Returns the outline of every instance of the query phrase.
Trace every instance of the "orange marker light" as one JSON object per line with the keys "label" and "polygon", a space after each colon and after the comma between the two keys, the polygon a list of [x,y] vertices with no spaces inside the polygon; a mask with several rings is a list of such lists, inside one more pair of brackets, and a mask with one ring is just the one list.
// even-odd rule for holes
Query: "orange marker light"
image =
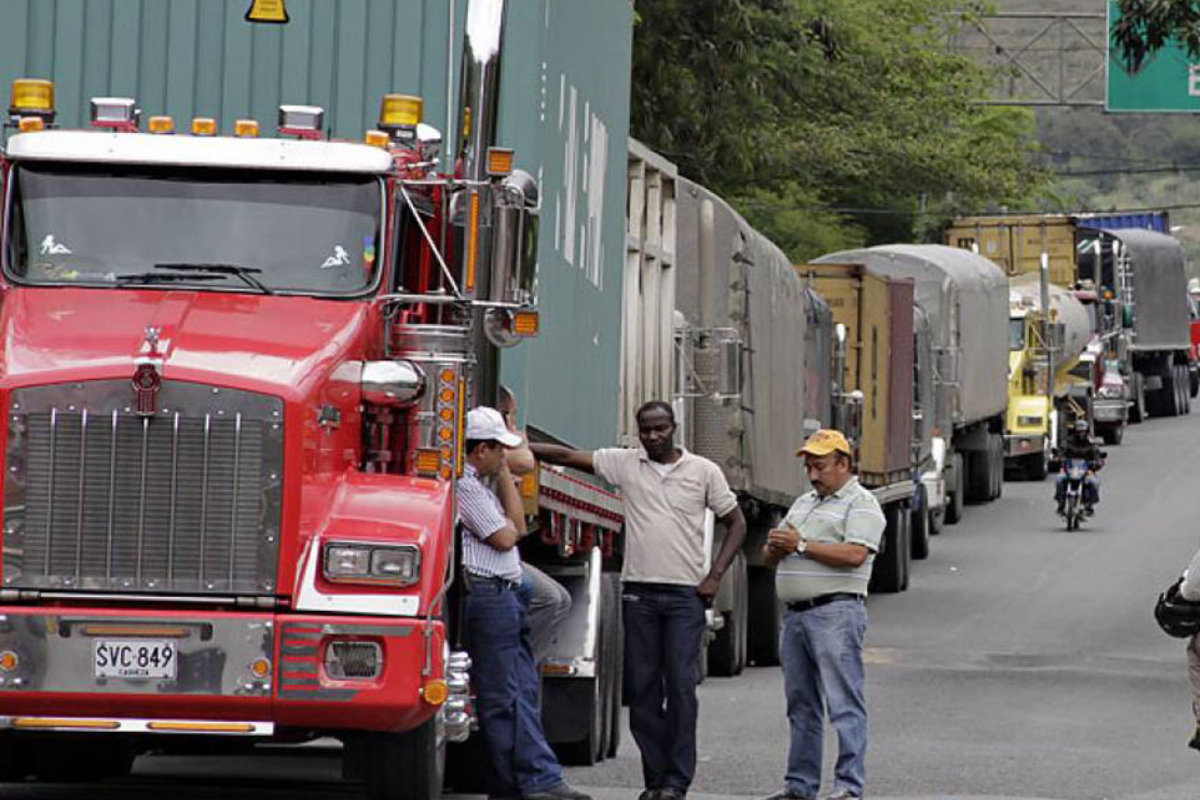
{"label": "orange marker light", "polygon": [[522,336],[536,336],[539,331],[539,314],[535,311],[516,311],[513,316],[512,329],[514,334]]}
{"label": "orange marker light", "polygon": [[417,474],[427,476],[437,475],[441,467],[442,460],[438,449],[418,449],[415,454],[414,461],[414,468]]}
{"label": "orange marker light", "polygon": [[260,128],[259,124],[256,120],[248,119],[239,119],[235,121],[234,130],[234,136],[242,138],[257,138],[260,134]]}
{"label": "orange marker light", "polygon": [[152,117],[148,120],[147,129],[150,133],[157,134],[171,134],[175,133],[175,128],[173,118],[168,115],[157,115]]}
{"label": "orange marker light", "polygon": [[255,660],[250,666],[250,670],[253,675],[260,679],[265,678],[271,674],[271,663],[269,659],[262,657]]}
{"label": "orange marker light", "polygon": [[514,150],[507,148],[492,147],[487,150],[487,170],[488,174],[494,177],[503,177],[511,174],[513,170],[514,160]]}
{"label": "orange marker light", "polygon": [[191,130],[193,135],[200,136],[215,136],[217,128],[215,119],[206,117],[197,117],[192,120]]}
{"label": "orange marker light", "polygon": [[19,667],[19,659],[16,653],[12,651],[5,651],[0,654],[0,670],[7,672],[13,672]]}
{"label": "orange marker light", "polygon": [[424,687],[423,692],[423,699],[428,703],[435,706],[439,706],[447,700],[449,694],[448,687],[445,681],[440,679],[429,680]]}
{"label": "orange marker light", "polygon": [[19,131],[24,133],[40,131],[44,130],[45,126],[43,119],[39,117],[22,117],[19,121],[18,125]]}
{"label": "orange marker light", "polygon": [[365,133],[364,140],[365,144],[381,148],[387,149],[390,143],[390,138],[386,132],[377,130],[370,130]]}
{"label": "orange marker light", "polygon": [[478,251],[479,206],[480,200],[478,192],[473,192],[470,198],[470,204],[468,228],[467,259],[465,285],[466,291],[473,292],[476,284],[476,266]]}
{"label": "orange marker light", "polygon": [[12,81],[10,107],[17,112],[25,111],[41,113],[49,113],[54,111],[54,83],[48,80],[23,78]]}

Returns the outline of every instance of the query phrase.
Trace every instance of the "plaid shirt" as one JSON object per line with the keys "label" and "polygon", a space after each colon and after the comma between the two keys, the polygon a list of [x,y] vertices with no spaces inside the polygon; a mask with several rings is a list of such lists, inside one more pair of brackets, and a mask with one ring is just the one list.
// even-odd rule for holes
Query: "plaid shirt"
{"label": "plaid shirt", "polygon": [[458,515],[464,527],[463,538],[463,560],[465,569],[474,575],[520,581],[522,576],[521,560],[517,547],[503,552],[490,546],[485,542],[491,535],[505,527],[509,523],[498,496],[483,484],[475,468],[468,463],[457,485]]}

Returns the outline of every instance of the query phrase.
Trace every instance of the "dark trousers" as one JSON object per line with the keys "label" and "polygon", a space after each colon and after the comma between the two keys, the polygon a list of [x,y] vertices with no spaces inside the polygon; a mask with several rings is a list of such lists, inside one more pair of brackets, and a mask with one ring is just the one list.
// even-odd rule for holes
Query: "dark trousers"
{"label": "dark trousers", "polygon": [[641,752],[645,787],[650,789],[673,788],[686,793],[693,779],[696,763],[697,687],[700,651],[706,622],[703,602],[693,586],[626,582],[623,589],[625,640],[625,684],[630,711],[630,730]]}
{"label": "dark trousers", "polygon": [[538,678],[529,639],[530,630],[524,604],[515,587],[505,587],[497,582],[469,581],[471,588],[466,601],[466,645],[473,662],[472,673],[480,728],[494,771],[489,793],[494,796],[522,796],[541,792],[564,783],[561,768],[546,739],[541,723],[538,698]]}

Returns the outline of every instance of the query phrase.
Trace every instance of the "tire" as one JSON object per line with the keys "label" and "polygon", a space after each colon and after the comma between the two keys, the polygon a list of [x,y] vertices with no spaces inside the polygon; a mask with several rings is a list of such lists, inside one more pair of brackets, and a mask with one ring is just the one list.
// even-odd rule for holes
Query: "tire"
{"label": "tire", "polygon": [[1200,369],[1191,369],[1189,366],[1189,381],[1190,397],[1195,398],[1200,392]]}
{"label": "tire", "polygon": [[732,592],[734,599],[733,610],[722,612],[724,623],[708,647],[708,662],[710,674],[717,677],[732,677],[740,674],[744,665],[742,658],[743,650],[742,644],[747,616],[746,604],[748,599],[744,590],[746,579],[746,566],[744,557],[740,552],[733,561],[728,578],[733,582]]}
{"label": "tire", "polygon": [[1115,423],[1117,424],[1105,425],[1098,430],[1105,444],[1111,446],[1116,446],[1122,443],[1126,425],[1123,423]]}
{"label": "tire", "polygon": [[416,729],[402,734],[369,734],[365,742],[364,775],[368,796],[373,800],[438,800],[441,796],[445,773],[446,743],[441,731],[440,716],[435,716]]}
{"label": "tire", "polygon": [[1004,473],[1004,463],[1003,440],[1001,435],[993,433],[991,436],[993,457],[992,472],[994,483],[994,489],[993,500],[999,500],[1003,495]]}
{"label": "tire", "polygon": [[901,529],[900,551],[902,555],[902,576],[900,591],[907,591],[910,582],[912,562],[911,555],[911,514],[907,503],[899,504],[898,517]]}
{"label": "tire", "polygon": [[874,561],[870,587],[871,591],[886,594],[902,592],[906,581],[906,564],[908,560],[906,526],[903,518],[907,516],[900,503],[891,503],[884,510],[887,526],[884,533],[881,549]]}
{"label": "tire", "polygon": [[775,666],[779,664],[779,639],[782,623],[783,607],[776,596],[774,568],[754,566],[747,569],[748,581],[749,605],[747,653],[749,663],[759,666]]}
{"label": "tire", "polygon": [[911,558],[915,560],[923,560],[929,557],[930,549],[930,519],[931,513],[928,506],[928,498],[926,486],[921,485],[917,491],[917,502],[910,513],[911,549]]}
{"label": "tire", "polygon": [[1147,405],[1151,417],[1168,417],[1175,416],[1178,412],[1178,389],[1173,368],[1168,368],[1161,373],[1162,388],[1152,393]]}
{"label": "tire", "polygon": [[1068,496],[1066,503],[1065,515],[1066,517],[1066,527],[1068,531],[1074,531],[1077,527],[1077,511],[1076,513],[1077,500]]}
{"label": "tire", "polygon": [[994,482],[993,471],[993,456],[990,450],[990,437],[988,443],[984,450],[971,451],[966,454],[967,470],[967,477],[966,500],[973,504],[983,503],[993,499]]}
{"label": "tire", "polygon": [[956,525],[962,520],[965,489],[965,462],[962,453],[955,452],[953,456],[956,467],[954,471],[956,479],[954,488],[950,493],[945,509],[944,522],[949,525]]}
{"label": "tire", "polygon": [[940,535],[944,526],[944,521],[945,508],[940,509],[929,509],[928,522],[930,535],[935,536]]}
{"label": "tire", "polygon": [[1147,417],[1147,411],[1143,376],[1138,372],[1132,373],[1131,388],[1131,392],[1132,396],[1128,416],[1130,423],[1137,424],[1144,422]]}
{"label": "tire", "polygon": [[1044,481],[1048,474],[1048,454],[1046,450],[1041,453],[1026,456],[1024,473],[1026,478],[1031,481],[1040,482]]}

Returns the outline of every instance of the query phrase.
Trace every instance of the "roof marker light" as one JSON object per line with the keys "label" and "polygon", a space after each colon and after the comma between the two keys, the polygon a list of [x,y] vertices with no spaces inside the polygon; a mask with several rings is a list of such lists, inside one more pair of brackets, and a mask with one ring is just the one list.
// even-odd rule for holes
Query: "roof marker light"
{"label": "roof marker light", "polygon": [[217,127],[215,119],[208,117],[197,117],[192,120],[191,129],[192,134],[198,136],[216,136]]}
{"label": "roof marker light", "polygon": [[257,138],[260,134],[260,127],[258,121],[251,119],[237,119],[234,125],[234,133],[235,137],[246,138]]}
{"label": "roof marker light", "polygon": [[149,118],[147,126],[147,130],[153,134],[175,134],[175,129],[173,117],[166,115],[157,115]]}
{"label": "roof marker light", "polygon": [[418,96],[398,94],[386,94],[382,99],[379,120],[379,128],[386,130],[403,127],[414,127],[421,122],[423,113],[423,99]]}

